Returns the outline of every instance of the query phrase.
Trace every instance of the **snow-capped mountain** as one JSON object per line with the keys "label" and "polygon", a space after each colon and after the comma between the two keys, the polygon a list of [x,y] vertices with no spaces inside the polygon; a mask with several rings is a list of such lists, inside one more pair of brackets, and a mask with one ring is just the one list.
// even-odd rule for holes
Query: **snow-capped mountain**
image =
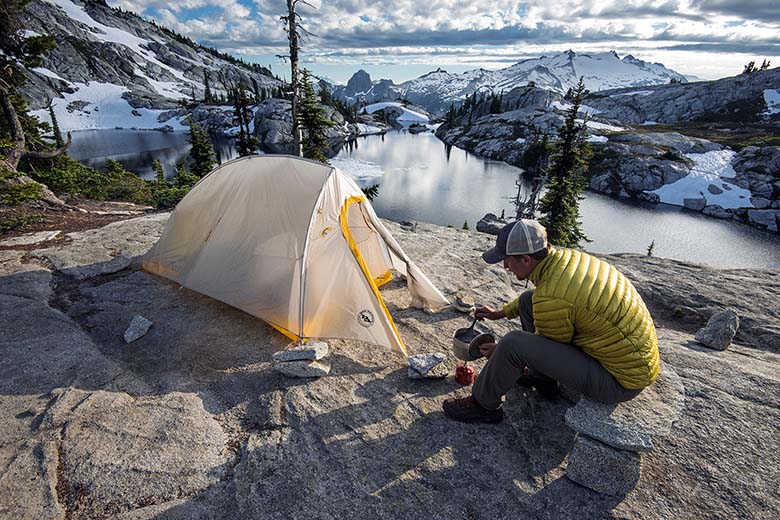
{"label": "snow-capped mountain", "polygon": [[615,52],[588,54],[570,50],[556,55],[524,60],[504,69],[492,71],[483,69],[477,69],[458,74],[452,74],[439,69],[412,80],[396,85],[389,80],[371,81],[367,73],[359,70],[345,87],[335,87],[333,94],[353,102],[359,99],[370,102],[401,97],[435,112],[445,110],[451,102],[461,101],[476,91],[507,92],[513,88],[531,83],[538,87],[562,93],[575,86],[581,76],[588,90],[595,91],[617,88],[667,84],[671,81],[687,82],[684,76],[658,63],[649,63],[627,55],[621,59]]}
{"label": "snow-capped mountain", "polygon": [[198,45],[188,39],[142,19],[134,14],[109,7],[104,0],[33,0],[23,12],[25,27],[30,34],[52,34],[58,46],[43,60],[42,66],[28,71],[28,85],[24,92],[32,108],[44,120],[48,120],[48,111],[44,109],[50,99],[63,130],[122,127],[159,128],[169,123],[164,111],[179,107],[180,99],[203,99],[207,74],[211,94],[217,98],[240,84],[257,94],[267,94],[282,84],[266,68],[248,64]]}

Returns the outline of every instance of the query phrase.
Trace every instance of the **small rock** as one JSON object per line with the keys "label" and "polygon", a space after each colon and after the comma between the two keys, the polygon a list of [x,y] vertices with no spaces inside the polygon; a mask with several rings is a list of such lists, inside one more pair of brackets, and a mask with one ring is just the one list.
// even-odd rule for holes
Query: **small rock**
{"label": "small rock", "polygon": [[709,193],[714,194],[714,195],[721,194],[723,193],[723,189],[714,184],[709,184],[707,190],[708,188]]}
{"label": "small rock", "polygon": [[411,355],[408,359],[409,363],[408,373],[408,377],[412,379],[435,378],[444,378],[449,374],[446,366],[443,362],[446,358],[445,353],[436,353]]}
{"label": "small rock", "polygon": [[739,319],[735,311],[729,309],[715,314],[709,319],[705,327],[699,330],[695,335],[695,340],[711,348],[719,350],[725,350],[729,346],[739,327]]}
{"label": "small rock", "polygon": [[284,362],[300,360],[320,360],[328,354],[329,350],[328,344],[324,342],[313,342],[300,345],[290,349],[276,352],[272,354],[272,360],[279,362]]}
{"label": "small rock", "polygon": [[330,364],[326,361],[303,360],[274,362],[273,369],[287,376],[292,377],[307,378],[327,376],[330,371]]}
{"label": "small rock", "polygon": [[472,296],[465,294],[461,293],[457,293],[455,299],[454,304],[454,308],[459,311],[465,313],[469,314],[475,310],[475,300]]}
{"label": "small rock", "polygon": [[0,241],[0,246],[4,246],[7,247],[12,246],[29,245],[53,239],[59,235],[62,231],[57,230],[53,231],[44,231],[22,235]]}
{"label": "small rock", "polygon": [[124,340],[128,344],[142,337],[147,333],[153,322],[140,315],[135,315],[132,319],[130,324],[124,334]]}
{"label": "small rock", "polygon": [[641,476],[641,463],[640,454],[616,449],[583,435],[578,435],[573,448],[569,455],[568,465],[566,471],[568,478],[577,483],[599,493],[610,495],[623,495],[635,487]]}
{"label": "small rock", "polygon": [[416,222],[403,220],[399,223],[401,228],[406,231],[415,232],[416,232],[417,224]]}

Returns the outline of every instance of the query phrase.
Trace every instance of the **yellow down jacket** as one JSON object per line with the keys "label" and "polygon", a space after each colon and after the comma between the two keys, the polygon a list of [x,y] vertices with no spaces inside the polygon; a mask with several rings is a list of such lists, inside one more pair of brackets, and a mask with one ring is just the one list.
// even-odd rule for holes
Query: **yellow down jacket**
{"label": "yellow down jacket", "polygon": [[[658,342],[654,323],[643,301],[630,281],[612,265],[580,251],[554,248],[536,267],[528,278],[536,287],[532,298],[534,322],[538,334],[559,342],[573,344],[600,362],[626,389],[644,388],[654,382],[659,372]],[[504,311],[508,318],[518,317],[518,299],[504,306]]]}

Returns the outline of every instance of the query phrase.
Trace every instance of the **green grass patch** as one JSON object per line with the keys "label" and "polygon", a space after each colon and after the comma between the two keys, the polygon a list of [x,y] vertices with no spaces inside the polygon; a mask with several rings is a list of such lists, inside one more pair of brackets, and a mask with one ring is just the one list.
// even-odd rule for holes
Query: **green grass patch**
{"label": "green grass patch", "polygon": [[45,215],[38,213],[23,213],[23,214],[10,217],[4,219],[0,219],[0,235],[3,235],[8,232],[14,230],[18,230],[30,225],[42,222],[45,220]]}

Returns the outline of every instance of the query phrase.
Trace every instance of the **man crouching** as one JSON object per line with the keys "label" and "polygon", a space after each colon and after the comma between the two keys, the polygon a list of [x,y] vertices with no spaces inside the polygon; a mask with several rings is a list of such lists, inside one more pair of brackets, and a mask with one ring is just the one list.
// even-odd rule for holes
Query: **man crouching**
{"label": "man crouching", "polygon": [[545,228],[536,221],[524,219],[507,225],[499,232],[495,246],[481,255],[489,265],[500,262],[520,280],[528,279],[536,286],[499,310],[481,306],[474,313],[478,319],[520,318],[523,330],[510,332],[497,343],[483,344],[480,350],[488,361],[474,384],[471,397],[446,399],[442,405],[446,415],[458,421],[495,423],[503,420],[502,399],[505,393],[516,384],[535,387],[543,396],[554,397],[560,383],[597,401],[612,403],[629,401],[657,379],[660,366],[657,336],[653,321],[643,301],[630,281],[612,265],[580,251],[553,247],[547,243]]}

